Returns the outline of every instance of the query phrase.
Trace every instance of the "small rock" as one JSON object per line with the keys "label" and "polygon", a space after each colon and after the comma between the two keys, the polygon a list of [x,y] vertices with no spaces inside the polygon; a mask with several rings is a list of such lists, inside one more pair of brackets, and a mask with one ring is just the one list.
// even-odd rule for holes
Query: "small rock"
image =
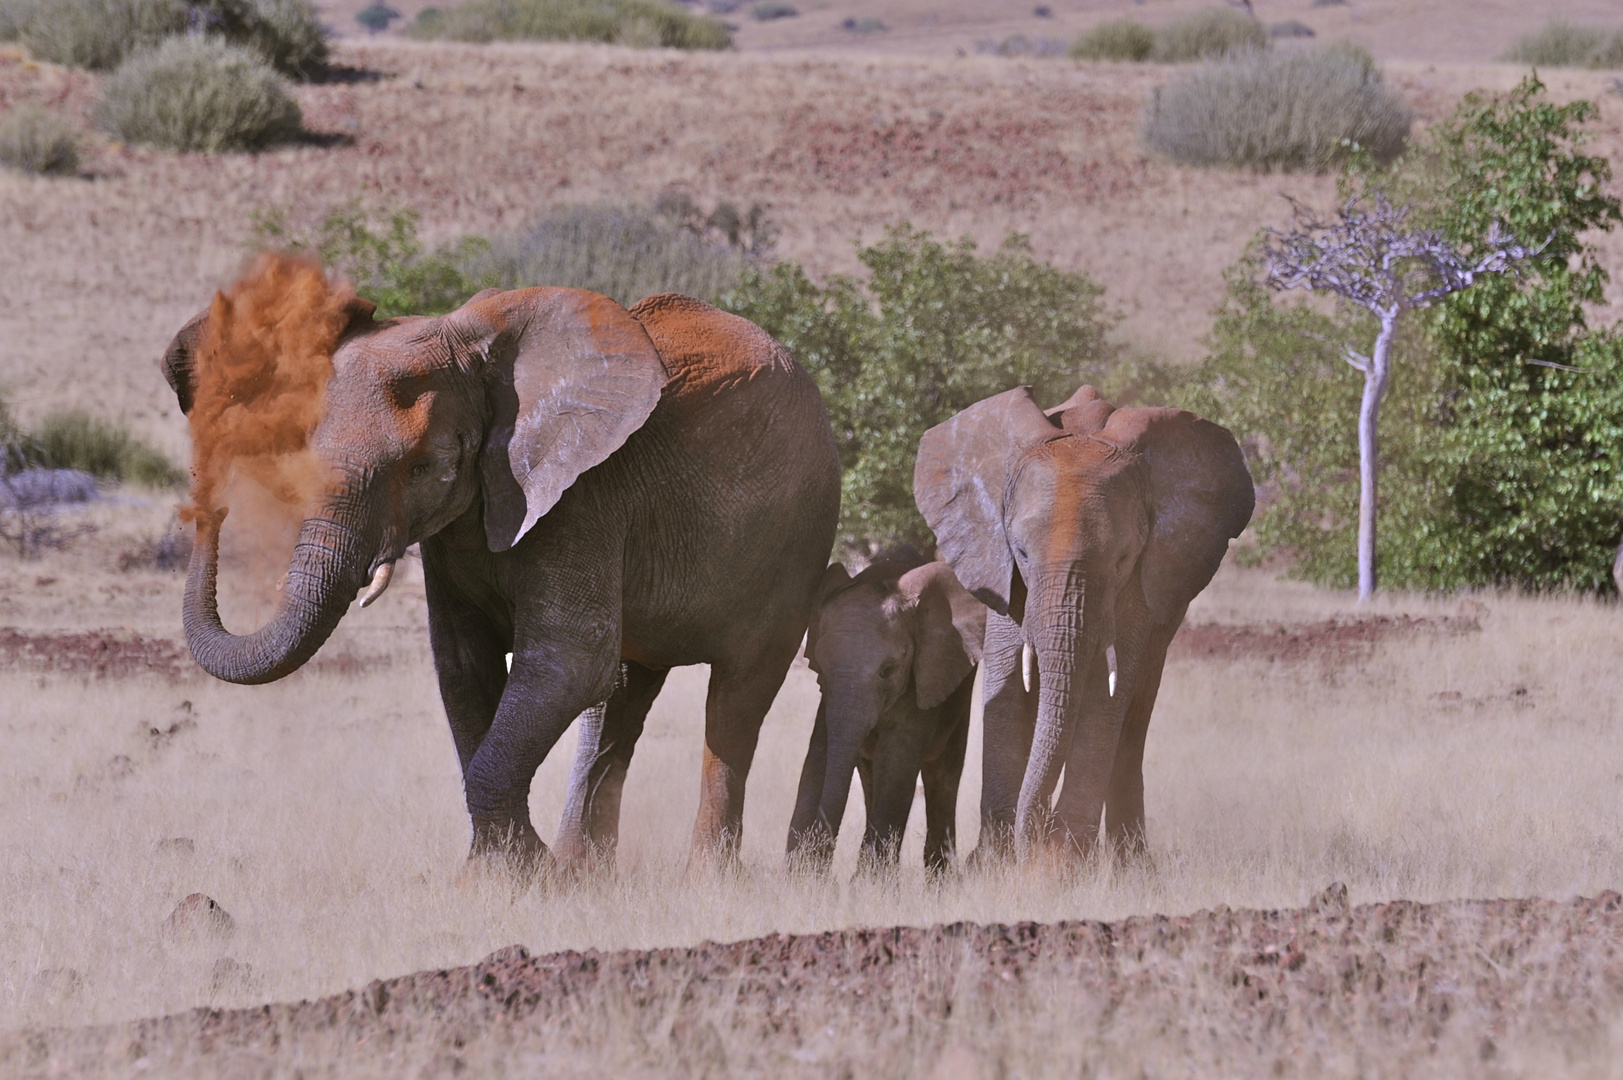
{"label": "small rock", "polygon": [[206,938],[222,940],[231,936],[235,929],[234,920],[215,900],[201,893],[192,893],[179,903],[164,924],[165,934],[171,938],[196,940]]}
{"label": "small rock", "polygon": [[527,948],[520,944],[513,944],[496,950],[480,961],[480,966],[486,966],[512,962],[521,962],[530,959],[531,954]]}
{"label": "small rock", "polygon": [[252,987],[256,982],[254,970],[251,965],[227,956],[218,958],[213,965],[211,980],[211,992],[215,993]]}

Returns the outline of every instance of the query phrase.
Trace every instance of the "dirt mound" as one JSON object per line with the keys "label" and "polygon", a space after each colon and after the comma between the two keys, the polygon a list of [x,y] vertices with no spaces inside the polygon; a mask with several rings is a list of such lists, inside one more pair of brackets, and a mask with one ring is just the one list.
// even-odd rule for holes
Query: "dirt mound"
{"label": "dirt mound", "polygon": [[1292,662],[1316,659],[1331,662],[1345,662],[1367,658],[1381,641],[1421,636],[1458,636],[1481,631],[1480,622],[1470,617],[1375,616],[1331,619],[1316,623],[1251,625],[1209,624],[1184,624],[1169,648],[1169,657],[1223,660],[1246,658]]}
{"label": "dirt mound", "polygon": [[[1284,911],[1207,911],[1184,917],[1139,917],[1115,923],[1085,922],[854,930],[645,951],[562,953],[538,958],[512,946],[473,966],[390,979],[319,1001],[229,1011],[207,1010],[91,1031],[34,1032],[0,1041],[0,1065],[128,1067],[132,1057],[191,1072],[285,1071],[295,1060],[416,1062],[435,1075],[520,1052],[607,1063],[636,1043],[669,1069],[739,1075],[762,1069],[797,1075],[841,1075],[840,1047],[858,1061],[897,1052],[899,1068],[873,1074],[925,1074],[953,1053],[985,1066],[987,1055],[1018,1056],[1035,1029],[1082,1039],[1096,1063],[1144,1054],[1157,1045],[1180,1074],[1286,1075],[1352,1072],[1407,1075],[1411,1066],[1479,1065],[1509,1048],[1551,1038],[1572,1053],[1600,1035],[1623,1002],[1623,897],[1609,892],[1592,899],[1385,903],[1349,908],[1335,885],[1311,907]],[[1015,1014],[1041,1026],[1012,1033],[1002,1049],[984,1042]]]}
{"label": "dirt mound", "polygon": [[15,628],[0,627],[0,667],[21,667],[115,678],[143,674],[156,674],[177,679],[196,671],[185,650],[169,640],[144,637],[140,635],[105,631],[30,634]]}

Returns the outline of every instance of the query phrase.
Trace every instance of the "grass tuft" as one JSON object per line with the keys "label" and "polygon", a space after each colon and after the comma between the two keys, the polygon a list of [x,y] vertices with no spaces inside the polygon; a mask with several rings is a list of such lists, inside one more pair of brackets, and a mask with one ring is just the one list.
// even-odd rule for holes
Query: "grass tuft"
{"label": "grass tuft", "polygon": [[1365,52],[1347,48],[1328,48],[1312,52],[1282,55],[1259,52],[1208,65],[1157,91],[1146,113],[1142,135],[1147,147],[1185,164],[1242,166],[1263,170],[1323,170],[1345,157],[1354,145],[1365,148],[1379,161],[1389,161],[1404,149],[1413,115],[1401,98],[1387,88]]}
{"label": "grass tuft", "polygon": [[154,45],[167,36],[186,30],[189,12],[182,0],[0,0],[7,12],[0,16],[0,24],[10,23],[18,40],[39,60],[94,70],[110,70],[118,66],[130,53],[142,47]]}
{"label": "grass tuft", "polygon": [[1181,63],[1220,58],[1250,51],[1258,51],[1268,48],[1267,32],[1256,19],[1230,8],[1208,8],[1182,15],[1169,22],[1157,36],[1156,47],[1151,59],[1167,63]]}
{"label": "grass tuft", "polygon": [[178,151],[212,153],[263,148],[298,136],[303,119],[298,105],[290,98],[279,75],[254,52],[210,38],[175,37],[129,58],[107,82],[95,116],[99,127],[125,142],[146,143]]}
{"label": "grass tuft", "polygon": [[1148,60],[1155,49],[1157,36],[1153,28],[1131,19],[1123,18],[1101,23],[1077,38],[1067,52],[1070,57],[1077,60],[1142,62]]}
{"label": "grass tuft", "polygon": [[729,28],[716,18],[693,15],[677,5],[660,0],[471,0],[447,9],[424,9],[413,26],[414,37],[479,42],[503,40],[566,40],[599,42],[641,47],[663,47],[699,50],[727,49],[733,44]]}
{"label": "grass tuft", "polygon": [[81,411],[66,411],[50,414],[31,432],[30,440],[38,465],[51,468],[80,470],[104,479],[156,488],[175,488],[184,484],[187,475],[162,453],[136,437],[124,423],[102,420]]}
{"label": "grass tuft", "polygon": [[20,105],[0,118],[0,163],[26,173],[53,176],[75,175],[79,166],[78,135],[73,125],[60,115],[34,105]]}
{"label": "grass tuft", "polygon": [[1573,23],[1557,18],[1551,20],[1540,30],[1523,38],[1504,55],[1505,60],[1545,67],[1572,67],[1606,69],[1623,68],[1623,29],[1609,31],[1602,27]]}

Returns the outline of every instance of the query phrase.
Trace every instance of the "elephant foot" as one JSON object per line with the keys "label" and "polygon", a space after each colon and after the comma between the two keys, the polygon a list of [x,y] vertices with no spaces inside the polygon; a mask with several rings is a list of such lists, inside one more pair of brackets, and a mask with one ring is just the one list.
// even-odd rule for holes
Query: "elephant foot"
{"label": "elephant foot", "polygon": [[530,824],[509,819],[481,820],[474,821],[473,839],[465,872],[504,874],[522,883],[528,884],[552,869],[556,862],[551,853]]}
{"label": "elephant foot", "polygon": [[825,830],[818,828],[792,838],[791,845],[786,855],[786,867],[791,876],[824,877],[830,873],[834,854],[834,841]]}
{"label": "elephant foot", "polygon": [[718,843],[696,842],[692,848],[685,869],[685,876],[690,879],[714,876],[736,876],[742,874],[744,867],[739,852],[739,845],[724,834]]}

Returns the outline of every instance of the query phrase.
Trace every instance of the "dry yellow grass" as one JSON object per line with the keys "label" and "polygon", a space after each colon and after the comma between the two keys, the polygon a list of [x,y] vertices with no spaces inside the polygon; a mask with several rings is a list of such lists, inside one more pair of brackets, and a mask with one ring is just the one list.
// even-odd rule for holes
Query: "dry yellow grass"
{"label": "dry yellow grass", "polygon": [[[1071,880],[1009,872],[925,888],[919,864],[923,813],[917,812],[896,883],[850,882],[860,812],[853,806],[831,883],[786,877],[780,855],[816,694],[813,677],[797,666],[767,721],[746,804],[745,869],[738,877],[686,879],[682,871],[696,802],[704,672],[678,670],[655,706],[628,780],[619,873],[570,887],[516,892],[496,879],[458,884],[467,838],[458,773],[428,659],[420,580],[408,574],[370,611],[352,613],[311,668],[268,688],[236,688],[202,678],[98,680],[19,669],[0,671],[0,941],[0,1028],[132,1019],[203,1004],[239,1005],[320,995],[408,971],[467,963],[514,941],[538,951],[668,945],[847,926],[1115,917],[1216,906],[1298,906],[1336,879],[1348,883],[1354,900],[1589,894],[1623,885],[1623,687],[1616,672],[1623,630],[1615,605],[1488,595],[1465,601],[1384,597],[1376,613],[1475,615],[1480,633],[1392,640],[1354,663],[1173,660],[1150,736],[1146,772],[1154,869],[1095,868]],[[115,626],[173,633],[180,575],[105,570],[120,528],[137,535],[157,527],[159,508],[107,514],[108,535],[9,572],[0,600],[6,622],[44,630]],[[1192,609],[1194,622],[1301,623],[1352,612],[1351,600],[1229,567]],[[228,941],[171,942],[161,928],[177,901],[197,890],[217,899],[237,922]],[[556,822],[571,747],[562,744],[541,770],[531,805],[538,823]],[[966,845],[974,843],[979,773],[972,755],[959,808]]]}

